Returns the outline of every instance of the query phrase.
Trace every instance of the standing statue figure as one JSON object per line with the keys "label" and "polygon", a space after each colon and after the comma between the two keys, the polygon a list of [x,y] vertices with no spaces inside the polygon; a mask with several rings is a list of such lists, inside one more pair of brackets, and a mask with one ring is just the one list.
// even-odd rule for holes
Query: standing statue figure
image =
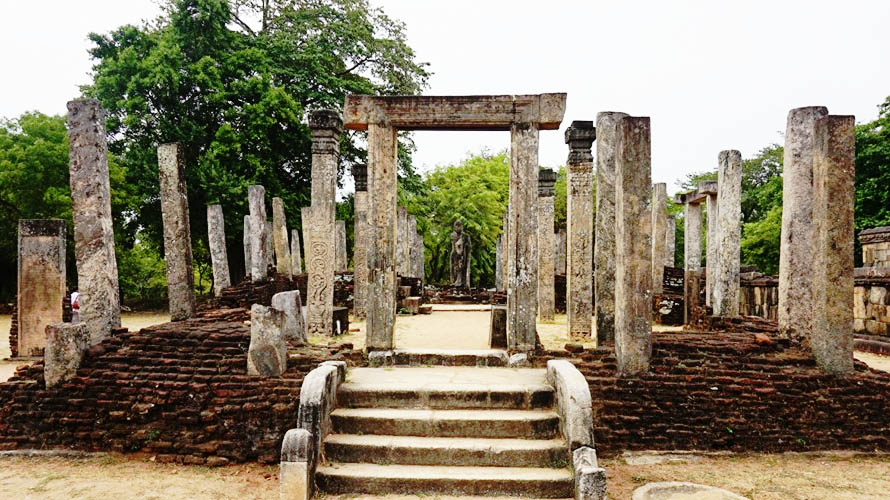
{"label": "standing statue figure", "polygon": [[470,281],[469,258],[471,247],[469,236],[463,232],[463,223],[459,220],[455,220],[453,227],[453,231],[451,234],[451,242],[452,246],[451,253],[451,282],[453,286],[466,287],[470,287]]}

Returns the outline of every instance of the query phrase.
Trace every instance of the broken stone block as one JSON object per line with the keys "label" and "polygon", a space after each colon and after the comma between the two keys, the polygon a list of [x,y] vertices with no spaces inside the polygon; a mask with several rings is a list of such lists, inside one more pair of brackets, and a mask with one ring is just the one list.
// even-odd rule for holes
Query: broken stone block
{"label": "broken stone block", "polygon": [[419,313],[421,302],[421,297],[407,297],[401,300],[401,307],[406,310],[411,314],[415,315]]}
{"label": "broken stone block", "polygon": [[302,306],[299,289],[294,291],[281,292],[274,295],[271,301],[271,306],[280,311],[284,312],[284,322],[282,332],[286,340],[294,340],[301,344],[305,344],[307,339],[303,321]]}
{"label": "broken stone block", "polygon": [[529,367],[530,363],[527,353],[516,353],[511,355],[508,361],[508,366],[512,368]]}
{"label": "broken stone block", "polygon": [[490,327],[489,344],[492,349],[499,348],[506,349],[507,347],[506,329],[507,317],[507,308],[503,305],[491,305],[491,320]]}
{"label": "broken stone block", "polygon": [[47,389],[64,382],[75,376],[83,357],[84,351],[90,346],[90,334],[87,323],[58,323],[46,325],[46,346],[44,358],[44,378]]}
{"label": "broken stone block", "polygon": [[368,355],[368,362],[371,367],[392,366],[393,364],[393,351],[371,351]]}
{"label": "broken stone block", "polygon": [[285,320],[285,313],[274,308],[255,304],[251,308],[251,338],[248,353],[248,375],[256,375],[266,377],[278,377],[286,370],[287,352],[282,330]]}
{"label": "broken stone block", "polygon": [[281,460],[279,467],[279,494],[281,499],[294,500],[309,500],[312,493],[312,480],[310,476],[311,438],[309,431],[305,429],[289,429],[286,434],[282,443]]}

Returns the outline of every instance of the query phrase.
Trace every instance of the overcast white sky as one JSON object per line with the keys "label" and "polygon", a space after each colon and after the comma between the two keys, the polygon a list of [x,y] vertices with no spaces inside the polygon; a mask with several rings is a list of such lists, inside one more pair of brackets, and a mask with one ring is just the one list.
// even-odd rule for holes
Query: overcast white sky
{"label": "overcast white sky", "polygon": [[[620,111],[652,118],[653,182],[669,182],[669,191],[675,191],[675,182],[691,172],[715,168],[719,150],[739,149],[746,158],[771,142],[781,141],[789,108],[825,104],[833,114],[855,114],[858,122],[875,119],[878,106],[890,92],[890,1],[635,1],[469,1],[371,0],[391,16],[406,22],[409,44],[416,50],[419,60],[431,63],[430,95],[491,94],[568,92],[568,104],[562,130],[541,132],[540,163],[544,166],[563,165],[567,152],[562,133],[572,120],[593,120],[599,111]],[[78,85],[88,82],[87,34],[154,17],[159,10],[154,0],[0,0],[0,68],[0,117],[14,117],[27,110],[64,114],[66,101],[78,95]],[[483,147],[495,151],[509,147],[508,132],[418,132],[415,137],[418,149],[414,162],[422,169],[458,161]]]}

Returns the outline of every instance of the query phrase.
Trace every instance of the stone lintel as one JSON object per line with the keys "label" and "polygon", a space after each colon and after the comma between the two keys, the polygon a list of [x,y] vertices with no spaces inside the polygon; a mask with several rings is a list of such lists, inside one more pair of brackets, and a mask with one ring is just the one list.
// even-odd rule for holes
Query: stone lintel
{"label": "stone lintel", "polygon": [[401,130],[483,130],[510,131],[512,123],[535,123],[539,130],[555,130],[559,128],[564,116],[566,100],[565,92],[528,95],[448,96],[383,96],[347,95],[344,110],[344,127],[353,130],[366,130],[368,123],[379,120],[382,114],[389,125]]}
{"label": "stone lintel", "polygon": [[700,196],[716,196],[718,191],[718,185],[717,181],[703,181],[698,184],[697,194]]}

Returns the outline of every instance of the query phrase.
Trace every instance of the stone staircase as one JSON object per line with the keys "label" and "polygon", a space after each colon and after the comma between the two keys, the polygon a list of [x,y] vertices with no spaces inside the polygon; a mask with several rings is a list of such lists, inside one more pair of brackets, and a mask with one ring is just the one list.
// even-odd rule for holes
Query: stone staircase
{"label": "stone staircase", "polygon": [[573,479],[568,448],[559,431],[559,419],[554,407],[554,390],[546,381],[545,370],[521,369],[453,367],[401,368],[360,368],[350,370],[347,380],[338,390],[338,405],[331,415],[332,432],[324,441],[324,461],[317,470],[316,481],[322,492],[341,494],[384,494],[506,496],[550,498],[573,497]]}

